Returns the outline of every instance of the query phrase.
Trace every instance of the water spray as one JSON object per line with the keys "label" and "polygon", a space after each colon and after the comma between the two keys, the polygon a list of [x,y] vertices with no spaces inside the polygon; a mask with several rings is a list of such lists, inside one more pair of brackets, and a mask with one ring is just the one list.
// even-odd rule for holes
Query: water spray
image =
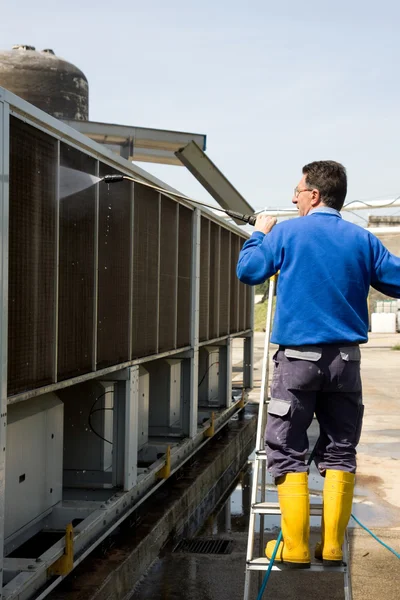
{"label": "water spray", "polygon": [[102,181],[108,184],[120,182],[126,180],[143,184],[154,189],[186,200],[213,210],[223,212],[232,218],[239,220],[254,226],[256,222],[257,216],[244,214],[229,209],[225,209],[220,207],[207,204],[193,199],[184,195],[151,185],[147,183],[125,175],[119,174],[111,174],[103,177]]}

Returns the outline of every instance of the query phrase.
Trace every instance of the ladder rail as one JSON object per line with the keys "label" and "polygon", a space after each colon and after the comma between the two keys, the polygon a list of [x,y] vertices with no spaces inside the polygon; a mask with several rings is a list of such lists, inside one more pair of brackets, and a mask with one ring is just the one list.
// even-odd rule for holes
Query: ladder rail
{"label": "ladder rail", "polygon": [[352,600],[353,596],[352,595],[351,574],[350,569],[350,562],[349,543],[348,532],[346,528],[344,543],[343,546],[343,561],[345,565],[344,572],[344,596],[345,600]]}
{"label": "ladder rail", "polygon": [[256,438],[256,452],[263,449],[262,441],[263,437],[264,407],[264,403],[266,400],[266,391],[269,373],[269,350],[273,308],[273,302],[276,280],[276,274],[270,278],[266,322],[263,360],[262,367],[262,376],[260,392],[260,397]]}
{"label": "ladder rail", "polygon": [[[263,431],[262,427],[264,419],[264,412],[266,387],[268,374],[269,342],[272,320],[273,304],[276,276],[274,275],[270,280],[268,299],[268,303],[266,319],[266,326],[264,346],[264,351],[262,367],[262,378],[261,383],[256,439],[256,458],[254,464],[251,497],[251,506],[257,503],[257,494],[260,462],[257,457],[257,452],[262,449]],[[255,518],[253,511],[251,511],[249,525],[249,532],[246,556],[246,562],[250,561],[253,557]]]}
{"label": "ladder rail", "polygon": [[[263,362],[262,363],[262,377],[261,382],[258,415],[256,438],[256,454],[254,463],[251,496],[251,506],[257,503],[257,499],[258,481],[260,473],[260,461],[258,458],[258,452],[264,448],[263,440],[263,436],[265,421],[265,405],[269,371],[269,351],[273,309],[273,300],[275,291],[276,279],[276,274],[270,280],[269,288],[265,330]],[[249,531],[246,555],[246,565],[253,559],[255,526],[256,522],[256,514],[251,509],[249,521]],[[246,567],[245,578],[244,600],[248,600],[250,591],[250,581],[251,571]],[[262,527],[260,527],[260,549],[263,545],[264,537],[264,517],[260,515],[262,523]],[[263,474],[262,479],[265,484],[266,461],[262,461]],[[261,500],[265,501],[265,487],[261,492]]]}

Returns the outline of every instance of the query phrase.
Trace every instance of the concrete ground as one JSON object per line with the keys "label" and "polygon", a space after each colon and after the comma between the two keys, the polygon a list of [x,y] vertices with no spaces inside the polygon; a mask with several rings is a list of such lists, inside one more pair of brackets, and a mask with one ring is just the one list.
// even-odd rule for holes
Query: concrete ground
{"label": "concrete ground", "polygon": [[[390,349],[400,342],[400,335],[371,334],[369,343],[362,347],[362,365],[365,411],[363,432],[359,448],[355,499],[353,513],[385,542],[400,553],[400,353]],[[131,596],[131,600],[177,600],[181,599],[200,600],[241,600],[243,595],[245,556],[248,526],[249,494],[251,479],[251,469],[241,474],[238,483],[230,498],[221,505],[199,534],[203,536],[230,539],[233,543],[232,553],[225,555],[209,555],[174,553],[168,550],[157,560]],[[354,600],[372,600],[380,597],[386,600],[399,599],[400,560],[381,546],[352,520],[350,532],[351,574]],[[288,571],[281,573],[273,573],[264,597],[286,600],[340,600],[344,598],[343,573],[312,573],[305,571]],[[264,334],[255,333],[254,388],[250,399],[257,404],[259,397]],[[233,351],[234,381],[239,388],[242,376],[239,362],[241,357],[241,340],[236,340]],[[312,502],[321,502],[322,479],[313,469],[310,475]],[[312,546],[319,536],[317,518],[312,518]],[[318,428],[315,421],[310,429],[310,445],[314,444],[318,434]],[[255,574],[250,597],[256,599],[259,581]],[[265,522],[266,529],[277,527],[280,523],[273,518]],[[276,496],[272,487],[267,484],[267,500],[275,500]],[[265,539],[272,539],[273,533],[269,530]]]}

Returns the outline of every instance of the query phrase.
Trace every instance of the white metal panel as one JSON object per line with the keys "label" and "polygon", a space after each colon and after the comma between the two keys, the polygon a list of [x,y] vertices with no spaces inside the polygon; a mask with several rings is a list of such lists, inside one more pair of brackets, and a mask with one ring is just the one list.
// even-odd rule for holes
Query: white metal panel
{"label": "white metal panel", "polygon": [[9,407],[8,414],[6,483],[5,522],[5,538],[10,536],[36,518],[62,499],[63,413],[63,403],[53,394],[48,394],[30,402]]}

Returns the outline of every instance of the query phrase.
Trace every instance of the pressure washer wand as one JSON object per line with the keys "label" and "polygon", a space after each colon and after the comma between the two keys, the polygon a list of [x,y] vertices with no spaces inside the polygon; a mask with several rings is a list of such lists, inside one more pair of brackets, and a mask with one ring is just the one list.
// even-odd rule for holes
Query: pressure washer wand
{"label": "pressure washer wand", "polygon": [[[240,220],[253,226],[255,225],[257,217],[256,215],[249,215],[240,213],[229,209],[225,209],[207,204],[199,201],[194,200],[190,198],[177,193],[162,189],[155,186],[148,186],[158,190],[182,198],[199,205],[215,210],[223,212],[232,218]],[[149,185],[130,177],[119,174],[111,174],[103,177],[103,181],[108,184],[113,183],[120,182],[126,180],[140,183],[145,185]]]}

